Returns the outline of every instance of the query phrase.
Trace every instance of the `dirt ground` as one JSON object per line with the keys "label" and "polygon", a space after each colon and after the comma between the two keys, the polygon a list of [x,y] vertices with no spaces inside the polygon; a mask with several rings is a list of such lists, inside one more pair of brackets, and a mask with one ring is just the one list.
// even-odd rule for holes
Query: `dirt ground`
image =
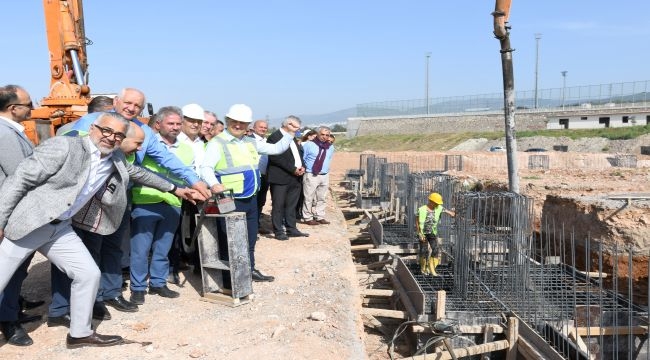
{"label": "dirt ground", "polygon": [[[328,199],[327,215],[331,225],[310,226],[299,224],[300,230],[310,233],[309,238],[292,238],[288,241],[279,241],[267,236],[260,236],[256,249],[258,268],[277,277],[273,283],[253,283],[254,295],[251,301],[236,308],[200,301],[200,278],[189,270],[181,274],[182,287],[169,286],[182,294],[180,298],[168,299],[149,294],[137,313],[123,313],[109,308],[114,319],[95,323],[98,333],[123,335],[127,339],[151,344],[129,344],[106,348],[86,348],[71,350],[64,348],[67,329],[59,327],[48,328],[45,322],[47,304],[29,312],[43,315],[44,320],[27,324],[26,328],[34,340],[34,345],[25,348],[7,345],[0,339],[0,358],[43,359],[180,359],[184,358],[219,359],[386,359],[386,338],[377,333],[365,333],[360,311],[361,306],[360,287],[350,251],[350,240],[358,236],[358,229],[350,229],[336,201],[339,189],[338,184],[347,169],[354,169],[359,167],[359,153],[339,153],[335,155],[331,175],[332,197]],[[603,194],[627,192],[649,192],[650,172],[648,168],[602,173],[586,173],[578,170],[553,173],[540,170],[522,175],[521,189],[543,205],[548,195],[580,199],[581,209],[617,226],[616,235],[634,227],[641,236],[647,235],[650,213],[648,201],[639,201],[622,211],[611,214],[624,203],[618,201],[610,204]],[[49,263],[37,253],[23,291],[29,300],[43,299],[49,303]],[[458,172],[458,176],[482,180],[496,187],[507,186],[507,174],[465,174]],[[266,216],[262,222],[269,227]],[[268,203],[265,214],[271,211]]]}

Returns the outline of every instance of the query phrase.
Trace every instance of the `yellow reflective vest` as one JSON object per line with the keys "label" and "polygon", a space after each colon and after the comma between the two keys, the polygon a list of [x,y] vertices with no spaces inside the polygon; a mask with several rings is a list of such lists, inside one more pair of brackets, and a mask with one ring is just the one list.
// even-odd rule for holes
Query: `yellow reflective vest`
{"label": "yellow reflective vest", "polygon": [[215,166],[215,175],[218,181],[227,189],[233,189],[233,197],[241,199],[249,198],[255,195],[259,188],[260,172],[258,167],[260,156],[252,139],[245,138],[240,141],[229,141],[224,131],[210,141],[216,141],[219,145],[220,159]]}
{"label": "yellow reflective vest", "polygon": [[[137,185],[132,188],[132,200],[133,204],[151,204],[164,202],[172,206],[181,207],[181,199],[172,193],[164,192],[145,186]],[[157,164],[154,160],[145,155],[141,166],[154,172],[162,176],[180,187],[185,185],[182,179],[176,177],[167,169]],[[168,148],[173,153],[186,165],[191,165],[194,159],[194,153],[192,147],[188,144],[179,142],[178,146]]]}

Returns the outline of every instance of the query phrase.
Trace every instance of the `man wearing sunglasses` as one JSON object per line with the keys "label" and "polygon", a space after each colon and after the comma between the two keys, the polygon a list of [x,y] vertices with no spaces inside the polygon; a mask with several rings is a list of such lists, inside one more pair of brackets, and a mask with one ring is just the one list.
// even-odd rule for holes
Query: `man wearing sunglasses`
{"label": "man wearing sunglasses", "polygon": [[[65,343],[69,349],[87,346],[111,346],[123,343],[122,337],[98,334],[91,329],[92,310],[100,280],[100,270],[82,241],[72,228],[72,223],[81,228],[101,234],[112,234],[119,226],[127,206],[126,191],[129,179],[179,194],[176,186],[143,169],[135,168],[126,162],[121,152],[114,153],[126,136],[129,122],[117,113],[103,113],[92,123],[87,136],[75,137],[56,137],[49,139],[34,149],[34,153],[19,164],[14,174],[6,179],[0,189],[0,289],[4,289],[15,271],[24,260],[38,250],[72,279],[70,319],[70,330]],[[97,200],[96,194],[100,194],[102,206],[92,206]]]}

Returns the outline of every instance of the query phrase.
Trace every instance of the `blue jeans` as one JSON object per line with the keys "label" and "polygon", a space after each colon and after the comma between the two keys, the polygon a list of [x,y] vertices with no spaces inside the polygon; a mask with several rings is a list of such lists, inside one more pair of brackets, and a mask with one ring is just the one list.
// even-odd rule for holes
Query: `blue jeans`
{"label": "blue jeans", "polygon": [[[154,204],[133,205],[131,227],[130,287],[132,291],[144,291],[147,286],[147,277],[149,273],[149,287],[160,287],[165,286],[169,270],[168,254],[172,244],[173,238],[180,220],[180,207],[174,207],[163,202]],[[148,258],[151,251],[151,263],[149,267]]]}
{"label": "blue jeans", "polygon": [[[96,301],[108,300],[120,296],[122,292],[121,288],[122,284],[121,261],[123,254],[121,247],[125,231],[128,230],[129,212],[125,211],[122,221],[118,229],[113,234],[107,235],[101,235],[72,227],[84,244],[99,267],[101,272],[100,286],[97,294]],[[49,316],[55,317],[62,316],[69,313],[70,303],[70,292],[71,280],[55,266],[51,266],[51,277],[52,299],[49,309]]]}

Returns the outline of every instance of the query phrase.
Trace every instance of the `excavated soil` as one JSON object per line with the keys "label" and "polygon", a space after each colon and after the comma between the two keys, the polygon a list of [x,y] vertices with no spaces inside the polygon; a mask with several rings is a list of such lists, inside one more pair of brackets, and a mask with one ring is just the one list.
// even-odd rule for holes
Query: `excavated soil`
{"label": "excavated soil", "polygon": [[[252,301],[237,307],[232,307],[201,301],[199,277],[188,270],[182,274],[183,286],[170,288],[180,291],[181,298],[169,299],[149,295],[138,313],[121,313],[111,309],[113,320],[94,323],[99,333],[121,335],[130,340],[147,343],[103,348],[86,348],[71,350],[65,348],[66,328],[48,328],[44,321],[30,323],[25,326],[34,340],[34,345],[22,348],[0,343],[1,358],[42,359],[176,359],[183,358],[218,359],[387,359],[386,349],[387,337],[373,331],[364,334],[364,322],[360,315],[361,299],[358,290],[364,286],[357,278],[350,251],[350,241],[358,237],[361,230],[349,226],[335,200],[339,193],[338,184],[347,169],[359,168],[359,153],[340,152],[335,155],[331,177],[334,198],[329,198],[327,212],[331,224],[315,226],[299,225],[300,230],[311,233],[309,238],[291,238],[288,242],[261,235],[257,246],[258,268],[277,277],[274,283],[253,283],[254,295]],[[611,245],[618,243],[635,247],[641,255],[633,260],[639,264],[647,260],[649,245],[650,200],[610,200],[611,195],[630,193],[650,193],[650,174],[648,166],[633,169],[619,168],[603,171],[585,171],[578,168],[558,171],[546,170],[527,170],[520,174],[520,188],[522,193],[534,198],[536,214],[559,218],[575,228],[576,234],[588,233],[591,239],[600,239]],[[38,254],[33,262],[23,292],[29,300],[43,299],[49,301],[49,263]],[[480,181],[486,189],[507,189],[507,172],[475,171],[452,171],[451,174],[474,183]],[[641,283],[649,270],[643,266],[634,266],[633,277]],[[47,308],[43,306],[30,312],[46,316]],[[620,269],[627,269],[627,265],[618,260]],[[485,154],[487,161],[494,161],[491,154]],[[263,217],[263,223],[269,227],[268,217]],[[613,259],[607,259],[611,267]]]}

